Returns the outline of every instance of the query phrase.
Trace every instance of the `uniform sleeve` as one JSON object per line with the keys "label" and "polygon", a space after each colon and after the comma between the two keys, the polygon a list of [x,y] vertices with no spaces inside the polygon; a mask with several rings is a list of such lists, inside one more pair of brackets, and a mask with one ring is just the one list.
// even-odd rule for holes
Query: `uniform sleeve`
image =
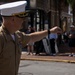
{"label": "uniform sleeve", "polygon": [[25,46],[29,43],[30,39],[30,35],[26,34],[23,32],[18,31],[17,33],[20,37],[22,45]]}
{"label": "uniform sleeve", "polygon": [[22,34],[22,42],[23,46],[27,45],[29,43],[30,39],[30,35],[23,33]]}

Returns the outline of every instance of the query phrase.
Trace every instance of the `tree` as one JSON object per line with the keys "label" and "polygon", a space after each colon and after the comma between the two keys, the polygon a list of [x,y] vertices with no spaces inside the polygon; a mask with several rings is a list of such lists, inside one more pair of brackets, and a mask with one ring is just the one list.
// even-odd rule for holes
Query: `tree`
{"label": "tree", "polygon": [[68,4],[70,4],[71,8],[72,8],[73,18],[73,24],[75,25],[74,21],[75,23],[75,0],[67,0]]}
{"label": "tree", "polygon": [[73,9],[75,2],[75,0],[67,0],[67,1]]}

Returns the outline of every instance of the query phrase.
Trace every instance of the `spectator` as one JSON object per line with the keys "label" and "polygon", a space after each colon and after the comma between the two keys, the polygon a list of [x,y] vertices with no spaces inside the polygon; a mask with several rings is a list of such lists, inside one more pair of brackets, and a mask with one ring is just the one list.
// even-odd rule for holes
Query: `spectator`
{"label": "spectator", "polygon": [[[30,43],[27,44],[28,55],[33,55],[34,47],[34,42]],[[30,26],[28,28],[27,34],[29,34],[35,32],[33,28]]]}
{"label": "spectator", "polygon": [[64,43],[68,43],[68,39],[67,32],[64,32],[62,36],[62,39]]}
{"label": "spectator", "polygon": [[[40,55],[41,52],[44,52],[44,48],[43,44],[42,39],[39,41],[35,42],[35,50],[36,54],[34,55]],[[41,30],[39,29],[38,31],[42,31],[42,28]]]}
{"label": "spectator", "polygon": [[70,28],[70,30],[68,34],[68,39],[69,37],[68,43],[71,53],[69,56],[75,56],[75,26],[73,25],[71,25]]}
{"label": "spectator", "polygon": [[50,55],[56,55],[56,53],[55,44],[58,36],[56,35],[58,34],[52,33],[50,35],[49,33],[49,38],[50,42],[51,52],[52,54]]}

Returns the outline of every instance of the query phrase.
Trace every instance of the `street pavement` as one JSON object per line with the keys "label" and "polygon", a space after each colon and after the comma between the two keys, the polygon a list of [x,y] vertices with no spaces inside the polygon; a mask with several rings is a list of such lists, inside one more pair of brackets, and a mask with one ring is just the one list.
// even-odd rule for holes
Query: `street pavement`
{"label": "street pavement", "polygon": [[41,55],[27,55],[27,52],[23,51],[21,56],[21,60],[25,60],[38,61],[45,61],[56,62],[60,62],[71,63],[75,63],[75,57],[71,57],[67,56],[70,54],[68,53],[58,53],[58,54],[54,56],[47,55],[44,53],[39,54]]}
{"label": "street pavement", "polygon": [[45,61],[47,62],[43,61],[31,61],[27,60],[29,61],[25,60],[21,60],[20,63],[19,68],[18,75],[75,75],[75,64],[70,63],[56,62],[51,62]]}

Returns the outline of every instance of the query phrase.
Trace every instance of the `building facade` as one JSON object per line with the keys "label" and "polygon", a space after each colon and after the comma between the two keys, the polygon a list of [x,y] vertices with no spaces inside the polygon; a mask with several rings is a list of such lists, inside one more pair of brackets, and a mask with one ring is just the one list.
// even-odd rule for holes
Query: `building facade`
{"label": "building facade", "polygon": [[[38,22],[40,25],[38,26],[43,25],[41,24],[45,25],[44,22],[45,24],[44,20],[45,21],[47,22],[45,23],[49,23],[50,26],[48,27],[52,27],[56,25],[57,25],[63,28],[64,27],[66,27],[62,30],[66,30],[64,29],[68,28],[68,24],[72,23],[69,21],[72,16],[69,14],[68,13],[68,5],[66,1],[67,0],[25,0],[29,3],[28,4],[26,8],[32,12],[30,14],[31,20],[34,20],[30,22],[32,23],[34,23],[30,25],[35,26],[34,24],[37,24],[37,22],[34,22],[37,21],[39,19],[39,22]],[[1,0],[0,3],[0,4],[8,2],[11,2],[16,1],[14,0]],[[39,14],[38,13],[39,18],[38,19],[37,16],[37,11]],[[44,28],[46,26],[43,26],[43,30]],[[15,0],[17,1],[19,1],[19,0]],[[33,16],[35,17],[32,17]],[[48,22],[47,21],[48,19]],[[68,23],[69,22],[71,23]],[[63,26],[64,25],[66,26]]]}

